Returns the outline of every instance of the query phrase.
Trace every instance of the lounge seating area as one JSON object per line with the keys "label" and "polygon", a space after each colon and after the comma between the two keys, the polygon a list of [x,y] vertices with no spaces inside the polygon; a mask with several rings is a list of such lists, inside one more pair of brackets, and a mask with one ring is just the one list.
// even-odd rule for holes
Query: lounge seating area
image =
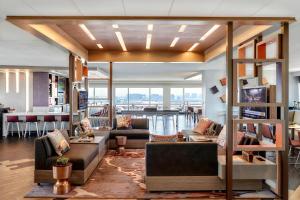
{"label": "lounge seating area", "polygon": [[293,0],[287,2],[279,1],[186,1],[181,0],[157,1],[86,1],[78,0],[46,1],[14,0],[8,3],[0,2],[0,135],[0,200],[19,199],[166,199],[297,199],[300,183],[300,95],[299,40],[300,26],[298,22],[300,16],[296,10],[300,3]]}

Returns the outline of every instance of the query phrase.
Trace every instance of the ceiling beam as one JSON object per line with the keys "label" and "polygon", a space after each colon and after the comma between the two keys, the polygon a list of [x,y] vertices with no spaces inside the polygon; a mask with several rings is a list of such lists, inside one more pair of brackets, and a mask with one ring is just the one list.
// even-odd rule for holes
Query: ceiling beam
{"label": "ceiling beam", "polygon": [[68,22],[76,23],[80,22],[81,23],[86,22],[90,20],[116,21],[150,21],[148,20],[155,21],[174,21],[175,24],[177,20],[179,22],[185,21],[183,22],[207,22],[212,23],[225,24],[229,21],[238,22],[245,24],[270,24],[278,22],[278,23],[285,22],[292,22],[296,21],[294,17],[217,17],[203,16],[199,17],[179,16],[7,16],[7,20],[23,20],[29,23],[57,23],[58,21],[63,23]]}
{"label": "ceiling beam", "polygon": [[79,43],[67,34],[60,28],[56,25],[52,24],[51,25],[47,24],[29,24],[29,26],[36,30],[50,39],[63,47],[76,55],[77,55],[87,60],[88,56],[88,51]]}
{"label": "ceiling beam", "polygon": [[[272,27],[271,25],[261,25],[259,26],[244,26],[240,28],[237,29],[234,33],[233,43],[233,47],[235,47],[253,37]],[[226,52],[226,39],[222,39],[214,45],[206,50],[204,53],[204,58],[205,62],[209,61]]]}
{"label": "ceiling beam", "polygon": [[89,55],[88,60],[90,62],[145,62],[204,62],[203,55],[195,52],[183,52],[161,51],[162,52],[156,51],[151,52],[135,51],[127,52],[121,51],[89,51]]}

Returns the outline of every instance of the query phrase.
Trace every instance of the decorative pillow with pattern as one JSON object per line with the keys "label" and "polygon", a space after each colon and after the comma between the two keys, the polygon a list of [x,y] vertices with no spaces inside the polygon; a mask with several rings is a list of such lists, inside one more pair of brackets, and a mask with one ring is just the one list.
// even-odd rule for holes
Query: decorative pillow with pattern
{"label": "decorative pillow with pattern", "polygon": [[70,145],[69,144],[65,138],[60,131],[56,130],[53,131],[55,132],[48,132],[47,135],[56,153],[60,156],[61,156],[70,149]]}
{"label": "decorative pillow with pattern", "polygon": [[116,128],[119,129],[131,129],[132,127],[131,120],[131,116],[129,115],[125,116],[120,116],[116,118],[117,124]]}
{"label": "decorative pillow with pattern", "polygon": [[177,134],[173,135],[162,135],[150,134],[150,142],[177,142]]}
{"label": "decorative pillow with pattern", "polygon": [[68,143],[70,144],[70,138],[68,132],[68,130],[67,129],[64,129],[60,130],[60,131],[65,138]]}
{"label": "decorative pillow with pattern", "polygon": [[92,127],[89,119],[87,117],[83,119],[83,121],[82,119],[80,123],[83,130],[85,132],[92,130]]}
{"label": "decorative pillow with pattern", "polygon": [[207,130],[213,122],[210,120],[206,118],[201,118],[197,125],[196,126],[193,130],[195,132],[201,134],[205,134]]}

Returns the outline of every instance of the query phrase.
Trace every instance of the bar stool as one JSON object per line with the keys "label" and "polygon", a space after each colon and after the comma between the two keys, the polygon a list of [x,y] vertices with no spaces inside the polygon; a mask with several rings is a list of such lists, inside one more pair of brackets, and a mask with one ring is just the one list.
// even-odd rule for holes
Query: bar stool
{"label": "bar stool", "polygon": [[48,131],[47,124],[48,123],[52,123],[53,125],[53,131],[56,127],[56,120],[54,115],[45,115],[44,118],[43,132],[42,132],[44,136],[46,129],[46,127]]}
{"label": "bar stool", "polygon": [[7,129],[5,137],[7,137],[9,132],[9,128],[11,124],[12,133],[13,135],[13,126],[15,125],[17,126],[19,138],[21,137],[20,131],[20,127],[19,122],[22,122],[20,121],[18,116],[7,116]]}
{"label": "bar stool", "polygon": [[62,115],[61,118],[61,122],[60,126],[61,124],[60,129],[65,129],[65,123],[67,125],[69,121],[69,115]]}
{"label": "bar stool", "polygon": [[37,136],[40,137],[39,129],[38,127],[38,123],[37,116],[33,115],[27,115],[25,118],[25,128],[24,137],[26,137],[27,129],[29,130],[29,137],[31,134],[31,124],[35,124],[36,128]]}

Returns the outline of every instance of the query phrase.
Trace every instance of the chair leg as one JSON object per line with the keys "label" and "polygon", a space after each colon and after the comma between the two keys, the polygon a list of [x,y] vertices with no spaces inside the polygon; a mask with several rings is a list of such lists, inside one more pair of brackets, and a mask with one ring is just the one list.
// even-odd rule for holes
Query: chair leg
{"label": "chair leg", "polygon": [[36,127],[37,137],[40,137],[39,129],[38,126],[38,122],[35,122]]}
{"label": "chair leg", "polygon": [[7,138],[9,133],[9,129],[10,123],[9,121],[7,124],[6,130],[6,134],[5,137]]}
{"label": "chair leg", "polygon": [[20,129],[19,122],[15,123],[17,124],[18,134],[20,139]]}
{"label": "chair leg", "polygon": [[55,131],[56,128],[56,124],[54,120],[53,125]]}
{"label": "chair leg", "polygon": [[297,158],[295,162],[295,168],[297,168],[298,161],[300,156],[300,150],[298,150],[298,154]]}
{"label": "chair leg", "polygon": [[24,137],[26,137],[27,130],[28,126],[28,123],[26,121],[25,126]]}
{"label": "chair leg", "polygon": [[45,131],[47,123],[48,122],[44,122],[43,129],[43,130],[42,134],[45,135]]}

